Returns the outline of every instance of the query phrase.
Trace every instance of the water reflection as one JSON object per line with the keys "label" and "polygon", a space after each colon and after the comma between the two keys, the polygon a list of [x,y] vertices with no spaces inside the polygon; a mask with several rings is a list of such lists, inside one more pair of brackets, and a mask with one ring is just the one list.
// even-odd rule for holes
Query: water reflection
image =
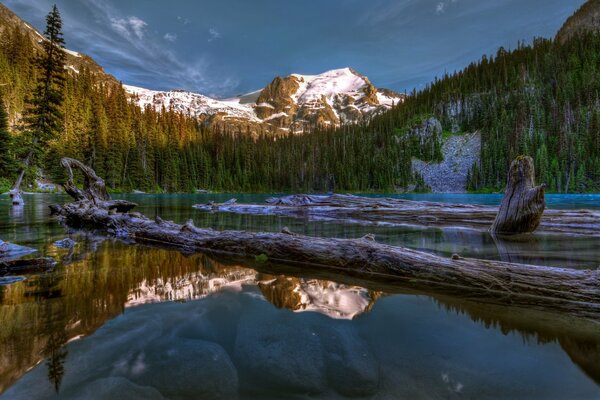
{"label": "water reflection", "polygon": [[[336,222],[312,221],[288,217],[207,213],[190,208],[193,204],[205,202],[215,197],[219,201],[233,196],[228,194],[220,195],[133,195],[126,198],[140,204],[139,211],[151,217],[159,215],[164,219],[182,223],[192,217],[197,227],[209,227],[217,230],[280,231],[285,226],[294,232],[311,236],[356,238],[372,232],[378,242],[417,249],[447,256],[457,253],[462,256],[497,260],[527,255],[528,263],[574,268],[597,268],[600,255],[600,237],[549,235],[535,234],[535,241],[507,249],[500,247],[488,233],[465,229],[445,228],[372,226],[348,225]],[[45,256],[53,241],[65,238],[65,230],[49,217],[48,204],[67,201],[66,196],[54,195],[27,196],[23,218],[10,218],[10,204],[0,200],[0,239],[36,248],[40,251],[39,256]],[[267,196],[245,195],[240,197],[240,201],[262,202]],[[566,204],[572,205],[571,196],[564,197]]]}
{"label": "water reflection", "polygon": [[381,292],[369,290],[359,286],[343,284],[337,282],[324,280],[300,278],[282,275],[276,276],[265,274],[259,274],[257,283],[263,296],[278,308],[285,308],[295,312],[308,311],[313,311],[322,313],[332,318],[351,319],[363,313],[371,310],[378,298],[382,296]]}
{"label": "water reflection", "polygon": [[[99,243],[95,238],[90,241],[96,249],[93,253],[85,246],[73,257],[77,259],[57,272],[31,277],[27,280],[3,288],[0,320],[5,321],[0,329],[0,343],[4,351],[0,363],[0,390],[4,391],[40,360],[40,355],[47,359],[44,366],[51,388],[59,390],[63,377],[71,376],[68,387],[79,381],[77,364],[82,356],[79,352],[72,363],[64,345],[72,338],[90,335],[109,320],[137,305],[168,300],[193,300],[223,291],[237,297],[248,294],[268,300],[275,306],[295,311],[317,311],[330,317],[355,320],[370,335],[375,335],[379,328],[372,332],[362,321],[384,294],[404,294],[408,292],[393,285],[361,281],[328,273],[305,270],[290,271],[271,265],[260,272],[226,260],[217,261],[205,255],[186,256],[176,252],[123,244],[112,239]],[[588,376],[600,383],[597,365],[600,343],[597,324],[575,322],[542,312],[479,304],[454,298],[433,297],[436,303],[456,315],[466,314],[476,323],[507,334],[515,332],[528,340],[533,337],[536,343],[557,343]],[[192,317],[193,308],[187,308],[176,325],[166,324],[159,331],[172,329],[182,324],[193,332],[203,331],[202,326],[217,315],[207,315],[208,320]],[[313,331],[322,336],[329,332],[340,340],[348,340],[345,335],[353,336],[337,323],[306,317],[317,324]],[[145,314],[144,318],[165,318],[163,308]],[[228,326],[241,324],[239,314],[232,320],[225,314],[223,323]],[[273,312],[260,306],[261,311],[255,318],[272,318]],[[229,308],[241,300],[233,297],[217,308]],[[442,383],[448,387],[457,387],[450,374]],[[221,343],[226,351],[235,353],[235,337],[228,347]],[[304,317],[292,323],[303,331]],[[425,318],[434,318],[426,306],[422,311]],[[285,275],[273,274],[272,269],[285,271]],[[452,333],[448,343],[458,340]],[[254,309],[257,304],[239,306]],[[356,363],[349,354],[346,361]],[[304,337],[297,346],[306,345]],[[215,335],[232,335],[224,331]],[[241,370],[251,366],[235,366]],[[406,305],[396,310],[402,313]],[[281,346],[296,346],[287,342]],[[126,335],[120,331],[114,335]],[[88,340],[95,342],[94,335]],[[145,330],[141,335],[151,334]],[[110,366],[119,360],[113,359]]]}
{"label": "water reflection", "polygon": [[22,205],[15,205],[10,208],[10,215],[14,220],[18,221],[23,219],[24,215],[24,206]]}
{"label": "water reflection", "polygon": [[[55,257],[60,262],[52,272],[28,275],[27,280],[0,287],[0,391],[8,398],[52,398],[57,389],[63,398],[89,398],[105,393],[132,393],[142,398],[187,397],[220,393],[227,398],[275,398],[312,393],[314,398],[374,395],[411,398],[429,396],[445,398],[454,396],[510,398],[563,397],[588,399],[599,396],[600,332],[597,324],[532,310],[481,304],[454,297],[423,295],[384,281],[370,282],[325,272],[274,265],[246,265],[234,260],[199,254],[187,256],[171,251],[129,245],[87,232],[66,230],[47,217],[45,206],[50,200],[27,203],[23,217],[0,220],[0,237],[36,248],[39,255]],[[310,223],[295,220],[227,215],[195,215],[196,225],[225,229],[276,230],[288,225],[293,231],[322,236],[357,237],[374,231],[378,241],[445,254],[455,253],[521,262],[580,267],[598,264],[598,238],[533,237],[519,242],[496,242],[489,235],[461,230],[345,226],[340,224]],[[189,214],[180,199],[155,209],[167,219],[184,220]],[[69,236],[78,244],[69,250],[54,246],[54,242]]]}

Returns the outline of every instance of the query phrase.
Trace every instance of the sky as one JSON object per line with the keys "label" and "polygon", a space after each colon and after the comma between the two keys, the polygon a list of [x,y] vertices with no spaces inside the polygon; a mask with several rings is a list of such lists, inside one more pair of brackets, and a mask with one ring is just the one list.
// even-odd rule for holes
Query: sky
{"label": "sky", "polygon": [[534,37],[553,37],[562,24],[586,0],[196,0],[4,0],[4,4],[25,20],[43,32],[45,25],[45,17],[55,2],[62,14],[64,38],[69,49],[87,54],[123,83],[157,90],[184,89],[220,98],[230,97],[262,88],[275,77],[293,73],[316,74],[332,69],[350,67],[367,76],[375,86],[403,92],[421,88],[438,76],[461,69],[484,54],[494,54],[500,46],[515,48],[519,41],[531,42]]}

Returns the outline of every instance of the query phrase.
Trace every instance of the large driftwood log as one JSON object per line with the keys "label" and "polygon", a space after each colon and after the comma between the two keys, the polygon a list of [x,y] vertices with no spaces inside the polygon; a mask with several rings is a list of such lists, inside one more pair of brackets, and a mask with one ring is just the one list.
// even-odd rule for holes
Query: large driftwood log
{"label": "large driftwood log", "polygon": [[469,298],[497,304],[508,304],[546,308],[571,313],[578,316],[594,318],[600,317],[600,270],[580,270],[533,266],[457,257],[447,258],[409,249],[380,244],[369,238],[351,240],[311,237],[286,233],[258,233],[235,231],[218,231],[196,228],[191,221],[181,225],[157,219],[151,220],[141,215],[113,214],[92,204],[72,203],[62,207],[60,213],[69,225],[106,229],[110,233],[141,243],[149,243],[191,251],[213,252],[254,258],[264,254],[264,258],[299,266],[305,265],[335,270],[342,274],[361,276],[382,275],[391,279],[408,283],[416,289],[463,296]]}
{"label": "large driftwood log", "polygon": [[371,236],[353,240],[311,237],[294,234],[285,229],[280,233],[258,233],[235,231],[218,231],[196,228],[192,221],[180,225],[157,218],[152,220],[140,214],[122,214],[98,206],[89,200],[79,200],[77,202],[55,207],[55,211],[71,226],[98,228],[106,230],[114,235],[138,242],[177,248],[184,251],[199,251],[230,255],[259,260],[272,260],[297,267],[326,269],[349,275],[365,277],[376,276],[401,282],[418,290],[460,296],[490,303],[515,305],[548,309],[564,312],[581,317],[600,318],[600,270],[578,270],[515,264],[502,262],[462,258],[458,256],[447,258],[409,249],[376,243]]}
{"label": "large driftwood log", "polygon": [[[213,202],[203,205],[199,204],[192,206],[199,210],[261,215],[276,215],[317,220],[336,220],[348,223],[367,224],[406,225],[417,225],[441,227],[463,227],[487,232],[494,221],[499,207],[414,201],[390,198],[378,198],[336,194],[328,196],[301,194],[268,199],[265,204],[238,204],[233,201],[219,204]],[[600,235],[600,211],[588,210],[557,210],[552,209],[544,211],[538,231],[552,233],[580,235]]]}
{"label": "large driftwood log", "polygon": [[[71,158],[63,158],[61,161],[61,165],[66,169],[68,177],[66,182],[63,185],[65,191],[77,201],[88,200],[93,202],[100,201],[107,201],[111,199],[106,189],[105,184],[102,178],[98,177],[93,169],[85,165],[79,161]],[[74,182],[74,177],[73,168],[80,170],[84,178],[84,186],[83,190],[79,189]]]}
{"label": "large driftwood log", "polygon": [[505,193],[498,213],[490,230],[495,234],[514,235],[512,234],[530,233],[536,230],[540,224],[542,215],[546,205],[544,197],[545,185],[535,186],[534,181],[535,175],[533,159],[528,156],[518,156],[510,165]]}

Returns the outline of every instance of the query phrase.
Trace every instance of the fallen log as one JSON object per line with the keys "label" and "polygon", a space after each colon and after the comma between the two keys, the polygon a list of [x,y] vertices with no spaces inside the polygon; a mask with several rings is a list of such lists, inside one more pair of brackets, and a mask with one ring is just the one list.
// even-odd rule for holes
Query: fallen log
{"label": "fallen log", "polygon": [[20,190],[16,189],[12,189],[9,193],[11,200],[13,206],[20,206],[24,205],[24,201],[22,197],[22,193]]}
{"label": "fallen log", "polygon": [[200,251],[239,255],[244,257],[278,261],[290,264],[318,266],[351,275],[386,275],[394,279],[408,283],[416,289],[456,295],[485,302],[544,308],[565,312],[582,317],[600,318],[600,271],[544,267],[457,257],[447,258],[409,249],[384,245],[367,238],[350,240],[311,237],[286,233],[256,233],[237,231],[218,231],[196,228],[191,221],[181,225],[157,219],[151,220],[143,216],[132,216],[128,214],[113,214],[92,205],[86,206],[80,202],[64,205],[61,212],[67,223],[72,226],[106,229],[109,233],[141,243],[150,243],[187,251]]}
{"label": "fallen log", "polygon": [[[294,195],[267,199],[266,204],[238,204],[234,202],[201,204],[192,206],[202,211],[262,215],[275,215],[316,220],[329,221],[333,220],[359,224],[409,225],[441,227],[459,227],[487,231],[493,223],[498,213],[498,207],[478,205],[470,205],[408,200],[389,198],[377,198],[337,194],[327,196],[298,194]],[[600,235],[600,211],[590,210],[566,210],[546,209],[542,217],[538,232],[577,235]]]}
{"label": "fallen log", "polygon": [[568,313],[577,317],[600,318],[600,270],[579,270],[516,264],[503,262],[464,258],[457,256],[447,258],[405,248],[390,246],[377,243],[371,234],[359,239],[338,239],[311,237],[295,234],[286,229],[279,233],[258,233],[238,231],[219,231],[194,227],[192,219],[182,225],[156,218],[152,220],[138,213],[120,213],[105,207],[103,203],[73,196],[77,201],[61,206],[54,206],[54,210],[68,224],[75,227],[87,227],[106,230],[110,234],[140,243],[146,243],[173,248],[188,252],[200,251],[221,254],[234,255],[259,262],[271,260],[291,265],[334,270],[341,274],[360,276],[384,276],[411,286],[416,290],[455,295],[484,302],[541,308]]}

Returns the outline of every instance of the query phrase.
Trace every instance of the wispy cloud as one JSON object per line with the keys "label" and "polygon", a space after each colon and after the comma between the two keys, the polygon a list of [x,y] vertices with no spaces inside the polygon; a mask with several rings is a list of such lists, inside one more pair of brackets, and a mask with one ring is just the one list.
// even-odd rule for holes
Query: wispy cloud
{"label": "wispy cloud", "polygon": [[[149,28],[150,23],[137,16],[124,16],[108,2],[104,0],[79,0],[77,12],[71,13],[72,7],[63,6],[60,10],[63,17],[67,47],[88,54],[98,61],[107,71],[126,83],[157,89],[181,88],[199,92],[220,94],[233,92],[240,84],[238,77],[227,76],[215,71],[209,56],[205,54],[198,54],[195,58],[178,54],[171,43],[177,40],[177,36],[171,32],[159,35]],[[12,6],[16,5],[33,11],[42,18],[49,8],[46,0],[10,0]],[[182,17],[181,24],[190,23]],[[215,30],[218,39],[220,34]]]}
{"label": "wispy cloud", "polygon": [[191,21],[190,19],[182,16],[177,16],[177,20],[184,25],[187,25],[192,22]]}
{"label": "wispy cloud", "polygon": [[435,12],[437,13],[435,14],[441,14],[445,12],[450,4],[453,4],[458,2],[458,0],[444,0],[437,3]]}
{"label": "wispy cloud", "polygon": [[211,42],[217,39],[221,38],[221,34],[214,28],[210,28],[208,32],[210,36],[210,37],[207,42]]}
{"label": "wispy cloud", "polygon": [[177,39],[177,35],[172,33],[167,33],[162,37],[166,40],[170,42],[175,42]]}
{"label": "wispy cloud", "polygon": [[145,28],[148,24],[146,22],[135,16],[131,16],[127,18],[110,18],[111,24],[114,30],[123,36],[130,37],[133,33],[139,40],[143,39],[144,35]]}

